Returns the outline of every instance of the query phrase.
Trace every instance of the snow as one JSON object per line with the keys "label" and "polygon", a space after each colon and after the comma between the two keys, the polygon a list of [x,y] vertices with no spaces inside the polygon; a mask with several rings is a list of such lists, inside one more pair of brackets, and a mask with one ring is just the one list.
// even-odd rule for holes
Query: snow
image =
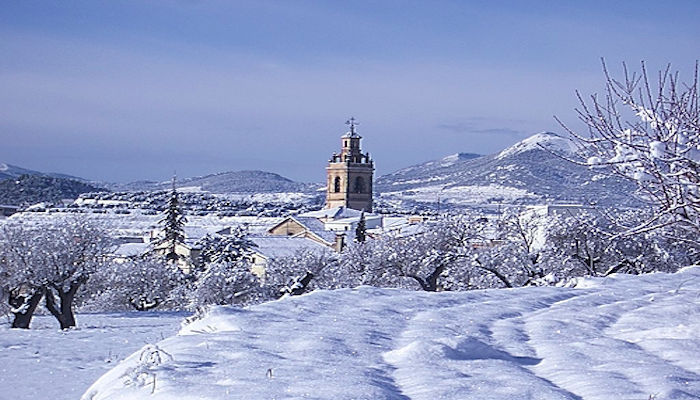
{"label": "snow", "polygon": [[457,205],[482,204],[487,204],[493,202],[495,198],[500,202],[508,202],[523,199],[537,199],[536,195],[524,189],[510,187],[494,184],[483,186],[471,186],[467,185],[459,186],[452,186],[436,185],[420,187],[404,191],[388,192],[381,193],[380,196],[383,199],[399,198],[416,202],[433,203],[442,202]]}
{"label": "snow", "polygon": [[532,150],[543,149],[558,154],[574,154],[577,150],[574,143],[570,140],[551,132],[542,132],[529,137],[502,151],[495,157],[498,159],[503,159],[510,156]]}
{"label": "snow", "polygon": [[8,323],[0,324],[0,399],[33,399],[76,400],[97,379],[121,360],[147,343],[158,341],[177,332],[181,322],[186,315],[181,313],[133,313],[96,314],[80,314],[76,316],[79,328],[68,331],[59,331],[57,321],[51,316],[35,316],[30,330],[10,329]]}
{"label": "snow", "polygon": [[246,308],[214,307],[207,316],[184,327],[179,334],[136,352],[97,381],[85,394],[83,399],[214,399],[235,398],[254,399],[467,399],[692,399],[700,394],[700,267],[689,267],[676,274],[624,275],[580,280],[577,288],[532,287],[515,289],[433,293],[366,287],[333,291],[321,291]]}
{"label": "snow", "polygon": [[423,179],[398,180],[394,182],[391,183],[392,186],[401,185],[417,184],[433,182],[438,181],[443,181],[447,179],[447,177],[445,176],[433,176],[435,177],[431,177]]}
{"label": "snow", "polygon": [[135,257],[143,255],[151,249],[151,245],[148,243],[125,243],[120,245],[112,254],[123,257]]}
{"label": "snow", "polygon": [[229,199],[240,200],[252,202],[267,203],[282,204],[306,202],[315,197],[315,195],[301,192],[284,192],[280,193],[257,193],[243,194],[239,193],[215,194],[213,195]]}
{"label": "snow", "polygon": [[252,251],[263,255],[268,258],[290,257],[302,251],[322,252],[328,250],[328,247],[313,240],[303,237],[273,236],[250,236],[250,240],[257,246]]}
{"label": "snow", "polygon": [[[335,207],[326,209],[326,208],[319,210],[315,211],[311,211],[299,214],[299,217],[305,217],[321,219],[341,219],[346,218],[359,217],[362,213],[362,211],[356,210],[344,206]],[[368,213],[365,215],[373,215]]]}

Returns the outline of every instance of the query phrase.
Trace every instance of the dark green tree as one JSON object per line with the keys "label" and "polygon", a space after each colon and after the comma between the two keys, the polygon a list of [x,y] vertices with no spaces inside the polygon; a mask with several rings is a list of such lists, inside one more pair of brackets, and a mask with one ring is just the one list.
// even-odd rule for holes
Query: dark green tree
{"label": "dark green tree", "polygon": [[165,256],[168,261],[177,261],[179,257],[176,252],[176,248],[177,244],[184,243],[185,237],[184,227],[187,220],[182,210],[175,184],[175,179],[173,177],[171,194],[168,201],[167,207],[162,218],[159,223],[163,228],[163,236],[158,245],[166,250]]}
{"label": "dark green tree", "polygon": [[365,242],[366,238],[366,223],[365,218],[364,211],[362,211],[355,232],[355,240],[360,243]]}

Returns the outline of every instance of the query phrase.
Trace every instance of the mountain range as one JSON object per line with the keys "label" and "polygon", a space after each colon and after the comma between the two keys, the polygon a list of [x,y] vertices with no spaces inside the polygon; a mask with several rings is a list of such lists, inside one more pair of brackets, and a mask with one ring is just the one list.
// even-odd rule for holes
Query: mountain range
{"label": "mountain range", "polygon": [[[198,191],[205,191],[218,194],[231,193],[272,193],[295,192],[311,192],[321,187],[322,185],[297,182],[275,173],[255,170],[225,172],[198,177],[180,179],[176,180],[177,187]],[[171,181],[158,182],[148,181],[140,181],[124,184],[107,184],[110,189],[116,191],[148,191],[167,190],[173,185]]]}
{"label": "mountain range", "polygon": [[571,161],[576,158],[576,149],[571,141],[554,133],[545,132],[534,135],[496,154],[482,156],[460,153],[437,160],[408,167],[375,179],[375,189],[382,201],[390,202],[447,204],[452,205],[502,204],[582,203],[586,204],[635,206],[640,204],[640,199],[630,195],[637,189],[633,183],[619,178],[608,176]]}
{"label": "mountain range", "polygon": [[[436,160],[414,165],[376,178],[374,187],[376,204],[389,204],[404,209],[417,205],[428,208],[492,204],[534,204],[569,203],[636,206],[641,201],[631,194],[637,189],[632,182],[602,174],[570,160],[576,158],[576,150],[571,141],[554,133],[543,131],[505,149],[499,153],[490,155],[459,153]],[[234,171],[177,180],[177,186],[184,190],[217,193],[280,193],[291,192],[314,193],[324,186],[318,184],[297,182],[274,173],[261,171]],[[84,179],[61,174],[51,174],[34,171],[6,164],[0,164],[0,180],[26,175],[30,176],[51,177],[54,181],[40,181],[41,190],[46,191],[51,184],[66,188],[65,179],[87,183]],[[171,182],[138,181],[126,184],[99,184],[112,191],[154,191],[170,189]],[[64,197],[77,195],[82,191],[100,190],[91,184],[79,187],[72,183]],[[2,187],[0,192],[9,189]]]}
{"label": "mountain range", "polygon": [[4,163],[0,163],[0,181],[8,179],[18,178],[23,175],[41,176],[64,179],[69,179],[86,182],[86,180],[81,178],[65,174],[57,173],[46,173],[20,167],[9,164]]}

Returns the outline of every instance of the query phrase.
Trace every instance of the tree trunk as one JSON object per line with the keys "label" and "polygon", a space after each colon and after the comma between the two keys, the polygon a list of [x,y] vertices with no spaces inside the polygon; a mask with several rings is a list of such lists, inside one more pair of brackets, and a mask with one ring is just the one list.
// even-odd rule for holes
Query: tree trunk
{"label": "tree trunk", "polygon": [[138,311],[146,311],[157,308],[161,303],[161,299],[157,298],[151,301],[143,297],[137,299],[129,298],[128,301],[131,306]]}
{"label": "tree trunk", "polygon": [[476,262],[476,266],[481,269],[491,273],[503,283],[507,288],[512,288],[513,286],[512,285],[507,278],[507,277],[494,268],[488,267],[484,265],[477,259]]}
{"label": "tree trunk", "polygon": [[426,287],[427,287],[426,291],[437,291],[438,286],[437,282],[439,277],[445,269],[445,265],[440,263],[436,268],[426,279]]}
{"label": "tree trunk", "polygon": [[49,311],[58,321],[61,329],[69,329],[75,327],[76,325],[75,317],[72,309],[72,305],[75,294],[82,283],[80,282],[72,282],[68,291],[64,291],[61,287],[57,286],[53,287],[59,295],[60,307],[57,307],[56,300],[52,290],[48,289],[46,292],[46,306]]}
{"label": "tree trunk", "polygon": [[29,329],[31,320],[36,309],[40,301],[44,294],[44,290],[39,288],[35,288],[30,296],[24,295],[15,295],[11,292],[9,296],[9,303],[13,309],[20,311],[16,312],[13,312],[14,316],[12,324],[12,328]]}

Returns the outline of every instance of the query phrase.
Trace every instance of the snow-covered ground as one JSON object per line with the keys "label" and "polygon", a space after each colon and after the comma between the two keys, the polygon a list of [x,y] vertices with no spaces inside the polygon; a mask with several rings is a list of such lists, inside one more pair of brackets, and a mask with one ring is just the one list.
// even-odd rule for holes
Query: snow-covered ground
{"label": "snow-covered ground", "polygon": [[494,184],[486,186],[451,186],[447,187],[440,185],[425,186],[404,191],[390,192],[386,192],[379,194],[382,200],[389,201],[397,199],[406,200],[423,203],[435,203],[440,202],[455,205],[476,205],[489,204],[496,200],[499,202],[512,202],[525,199],[537,199],[536,195],[524,189],[503,186]]}
{"label": "snow-covered ground", "polygon": [[428,293],[366,287],[333,291],[320,291],[244,309],[216,307],[206,317],[183,328],[179,334],[137,352],[102,377],[84,394],[84,399],[348,399],[695,399],[700,398],[700,268],[694,267],[675,274],[655,274],[643,276],[619,276],[581,281],[577,288],[528,288],[450,293]]}
{"label": "snow-covered ground", "polygon": [[77,318],[79,329],[61,332],[56,321],[52,316],[36,316],[32,322],[32,330],[9,329],[9,323],[0,324],[0,400],[44,399],[59,400],[76,400],[97,379],[120,361],[146,344],[161,340],[176,333],[186,315],[181,313],[134,313],[78,314]]}

